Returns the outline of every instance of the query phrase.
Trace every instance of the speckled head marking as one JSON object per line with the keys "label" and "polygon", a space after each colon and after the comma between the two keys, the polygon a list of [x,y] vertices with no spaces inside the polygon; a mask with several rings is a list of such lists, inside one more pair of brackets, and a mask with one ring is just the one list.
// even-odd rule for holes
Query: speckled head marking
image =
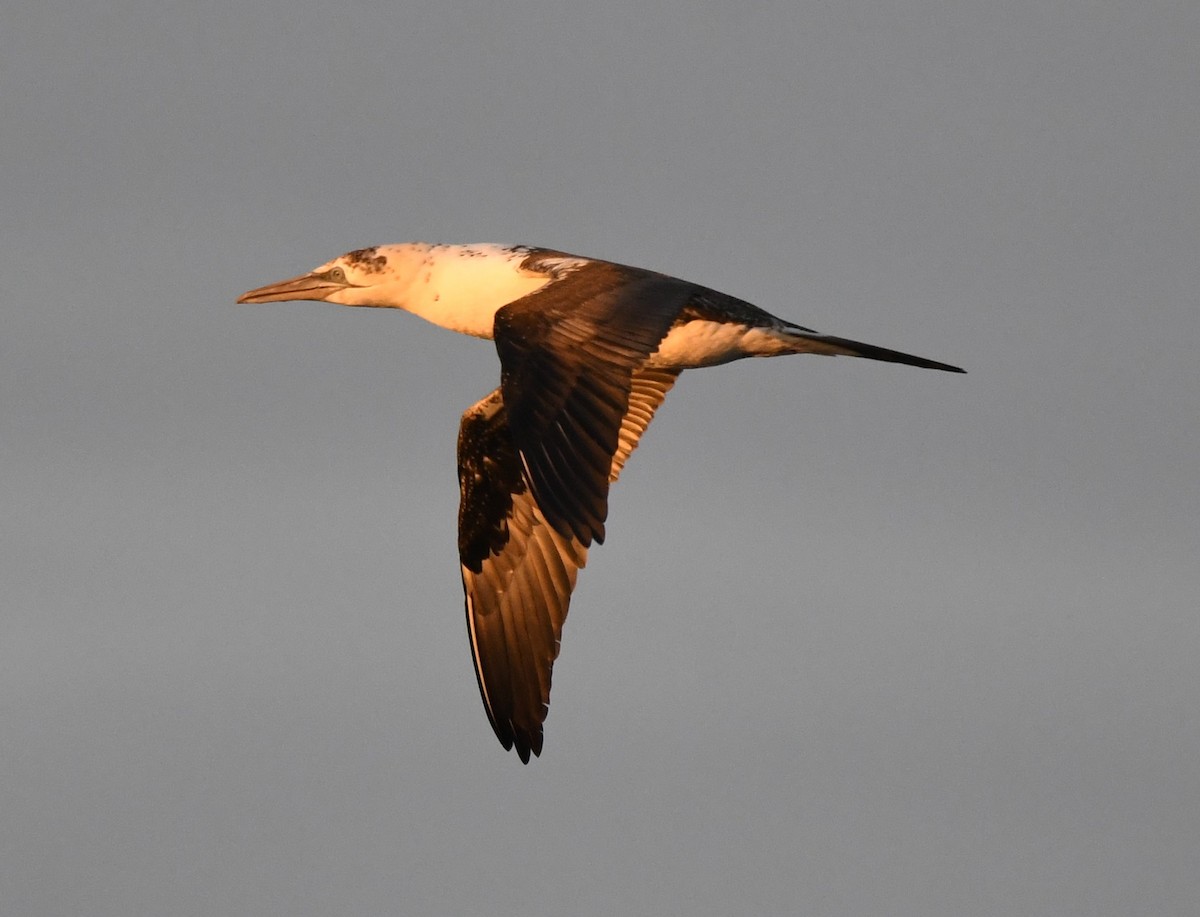
{"label": "speckled head marking", "polygon": [[373,246],[348,252],[343,257],[347,264],[353,265],[368,274],[382,273],[387,267],[388,263],[387,256],[379,253],[379,246]]}

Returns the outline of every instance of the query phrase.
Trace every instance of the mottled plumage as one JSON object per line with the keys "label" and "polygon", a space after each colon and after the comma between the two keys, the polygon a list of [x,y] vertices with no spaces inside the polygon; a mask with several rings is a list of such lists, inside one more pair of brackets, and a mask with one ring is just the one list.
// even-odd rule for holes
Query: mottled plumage
{"label": "mottled plumage", "polygon": [[463,414],[458,445],[460,493],[459,552],[474,665],[485,710],[500,741],[526,761],[541,752],[552,670],[578,570],[585,565],[590,544],[604,540],[609,490],[681,370],[720,364],[745,357],[808,353],[856,356],[954,372],[958,367],[816,332],[787,322],[735,297],[655,272],[541,248],[413,243],[358,249],[298,277],[245,293],[239,303],[308,299],[349,305],[399,308],[460,333],[493,339],[501,364],[500,386]]}

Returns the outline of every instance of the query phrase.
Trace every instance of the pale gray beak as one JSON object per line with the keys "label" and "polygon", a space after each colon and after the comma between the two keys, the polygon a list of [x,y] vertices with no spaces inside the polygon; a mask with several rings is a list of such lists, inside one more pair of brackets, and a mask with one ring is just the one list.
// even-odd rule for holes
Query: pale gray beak
{"label": "pale gray beak", "polygon": [[309,300],[321,301],[334,292],[345,288],[346,284],[331,281],[327,278],[310,273],[248,291],[237,299],[237,303],[261,303],[282,301]]}

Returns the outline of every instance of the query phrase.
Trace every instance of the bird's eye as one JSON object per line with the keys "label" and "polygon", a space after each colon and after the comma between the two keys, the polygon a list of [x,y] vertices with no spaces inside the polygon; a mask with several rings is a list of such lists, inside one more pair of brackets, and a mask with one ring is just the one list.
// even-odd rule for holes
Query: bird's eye
{"label": "bird's eye", "polygon": [[344,269],[340,267],[335,267],[328,271],[327,274],[328,279],[338,283],[345,283],[347,280]]}

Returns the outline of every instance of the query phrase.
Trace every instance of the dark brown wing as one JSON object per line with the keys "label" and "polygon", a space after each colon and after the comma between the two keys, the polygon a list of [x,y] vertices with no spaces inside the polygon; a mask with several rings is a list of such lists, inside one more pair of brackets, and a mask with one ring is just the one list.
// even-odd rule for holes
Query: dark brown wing
{"label": "dark brown wing", "polygon": [[[587,561],[587,547],[579,540],[550,526],[535,500],[511,433],[499,388],[462,415],[458,452],[460,486],[459,547],[473,660],[483,703],[494,731],[506,750],[515,747],[523,763],[541,752],[553,668],[577,572]],[[627,411],[618,428],[616,452],[610,457],[606,481],[614,481],[678,375],[672,371],[640,370],[632,375]]]}
{"label": "dark brown wing", "polygon": [[610,467],[627,404],[633,372],[656,348],[696,289],[694,285],[655,273],[604,262],[583,262],[535,293],[502,307],[495,316],[494,335],[502,366],[501,388],[513,437],[538,504],[546,520],[560,533],[587,547],[593,541],[603,541]]}

